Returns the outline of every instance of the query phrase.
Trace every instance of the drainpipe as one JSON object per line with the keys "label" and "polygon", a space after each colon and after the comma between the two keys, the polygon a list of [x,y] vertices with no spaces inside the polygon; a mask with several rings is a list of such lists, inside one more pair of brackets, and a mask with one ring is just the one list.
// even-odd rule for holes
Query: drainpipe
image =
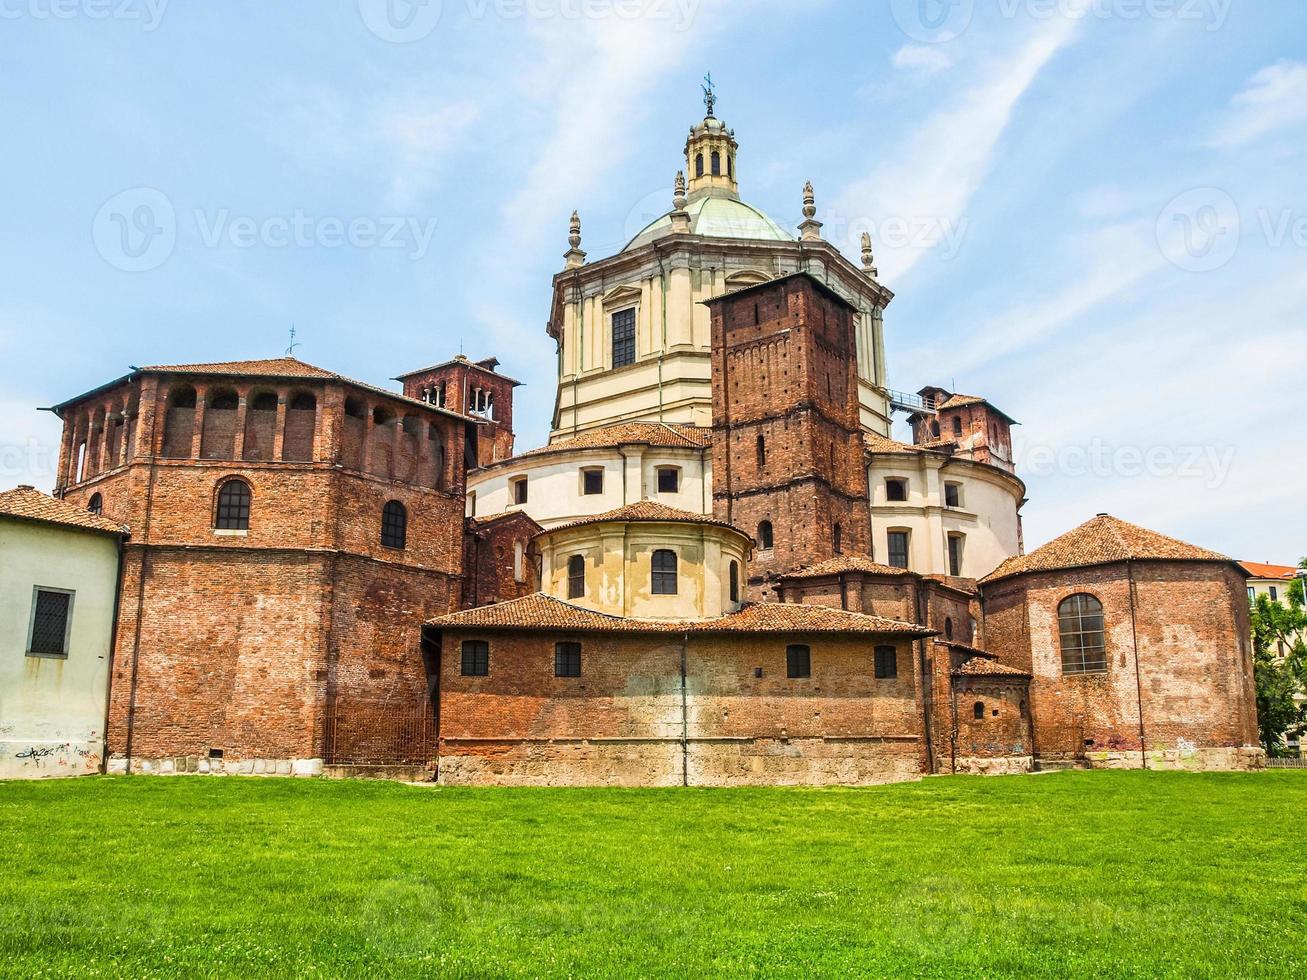
{"label": "drainpipe", "polygon": [[688,632],[683,635],[680,656],[681,714],[682,731],[681,738],[682,768],[682,786],[689,787],[688,766],[688,711],[687,666]]}
{"label": "drainpipe", "polygon": [[1141,769],[1147,769],[1145,729],[1142,694],[1142,683],[1137,632],[1136,609],[1136,587],[1133,571],[1133,561],[1127,560],[1126,564],[1128,576],[1132,638],[1134,653],[1139,719],[1139,732],[1141,755]]}
{"label": "drainpipe", "polygon": [[102,732],[102,745],[100,774],[108,774],[108,730],[111,702],[113,671],[116,657],[123,585],[125,576],[125,535],[119,534],[116,539],[117,553],[116,586],[111,621],[111,629],[106,681],[104,722]]}
{"label": "drainpipe", "polygon": [[[931,720],[934,695],[933,675],[928,674],[926,637],[918,637],[919,676],[922,693],[923,728],[929,773],[934,773],[934,752]],[[923,592],[924,584],[919,580],[912,585],[915,603],[916,619],[919,625],[925,626],[927,611]],[[956,752],[955,747],[952,753],[952,770],[956,772]],[[956,717],[956,697],[954,697],[954,712]]]}

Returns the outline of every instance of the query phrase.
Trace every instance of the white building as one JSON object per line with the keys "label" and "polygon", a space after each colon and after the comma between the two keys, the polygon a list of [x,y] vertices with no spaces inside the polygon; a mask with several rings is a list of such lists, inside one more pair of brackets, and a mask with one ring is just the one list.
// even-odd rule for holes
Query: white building
{"label": "white building", "polygon": [[0,778],[35,778],[95,773],[101,770],[119,569],[120,545],[126,531],[113,522],[25,486],[0,494]]}

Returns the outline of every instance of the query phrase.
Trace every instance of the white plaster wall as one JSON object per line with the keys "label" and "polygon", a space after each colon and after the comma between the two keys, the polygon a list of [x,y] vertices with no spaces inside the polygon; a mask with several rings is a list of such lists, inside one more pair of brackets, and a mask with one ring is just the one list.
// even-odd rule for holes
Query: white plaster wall
{"label": "white plaster wall", "polygon": [[[117,542],[109,535],[18,521],[0,520],[0,778],[36,778],[98,772],[104,745],[104,725],[114,599],[117,576]],[[35,586],[75,591],[68,658],[64,659],[27,656],[27,642]]]}
{"label": "white plaster wall", "polygon": [[[520,509],[547,529],[572,521],[598,514],[646,499],[694,513],[711,513],[711,458],[709,450],[655,449],[628,445],[620,449],[588,449],[533,457],[527,456],[468,475],[468,490],[475,495],[475,515],[483,517]],[[672,495],[657,492],[657,468],[666,465],[681,468],[680,490]],[[603,494],[582,495],[582,469],[602,466],[605,471]],[[523,476],[528,478],[528,501],[523,506],[511,503],[510,482]]]}

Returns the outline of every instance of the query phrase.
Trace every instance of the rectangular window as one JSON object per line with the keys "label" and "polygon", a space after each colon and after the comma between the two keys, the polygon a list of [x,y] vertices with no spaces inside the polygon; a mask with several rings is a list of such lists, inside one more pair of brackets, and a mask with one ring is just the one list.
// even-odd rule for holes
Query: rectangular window
{"label": "rectangular window", "polygon": [[1248,597],[1250,601],[1255,601],[1255,590],[1252,586],[1247,588]]}
{"label": "rectangular window", "polygon": [[787,678],[807,678],[811,676],[810,649],[807,645],[790,645],[786,647]]}
{"label": "rectangular window", "polygon": [[520,505],[527,503],[528,499],[528,482],[526,478],[521,478],[513,482],[513,504]]}
{"label": "rectangular window", "polygon": [[964,540],[964,535],[949,535],[948,542],[949,574],[955,576],[962,576]]}
{"label": "rectangular window", "polygon": [[488,667],[489,645],[487,641],[468,640],[463,642],[461,650],[461,673],[465,676],[488,676]]}
{"label": "rectangular window", "polygon": [[1278,601],[1278,594],[1276,586],[1269,586],[1269,596],[1272,601]]}
{"label": "rectangular window", "polygon": [[671,494],[679,492],[679,475],[680,471],[674,467],[662,467],[657,470],[657,478],[658,492]]}
{"label": "rectangular window", "polygon": [[635,308],[618,311],[612,315],[612,349],[613,367],[617,368],[634,363],[635,359]]}
{"label": "rectangular window", "polygon": [[603,493],[604,470],[600,468],[582,470],[583,495],[598,495]]}
{"label": "rectangular window", "polygon": [[653,552],[651,560],[651,590],[653,595],[677,595],[678,589],[677,556],[674,551],[663,549]]}
{"label": "rectangular window", "polygon": [[886,500],[892,502],[905,502],[907,499],[907,481],[903,479],[895,479],[886,479]]}
{"label": "rectangular window", "polygon": [[581,644],[576,642],[560,642],[555,644],[555,677],[581,677]]}
{"label": "rectangular window", "polygon": [[897,677],[897,649],[893,646],[876,646],[874,653],[874,676],[878,679],[892,679]]}
{"label": "rectangular window", "polygon": [[889,565],[896,568],[909,569],[909,531],[890,531],[887,536]]}
{"label": "rectangular window", "polygon": [[66,590],[36,587],[34,592],[28,642],[28,653],[33,656],[66,657],[69,651],[69,640],[71,629],[71,617],[74,593]]}
{"label": "rectangular window", "polygon": [[945,490],[945,506],[952,508],[961,508],[961,496],[960,485],[955,483],[946,483],[944,488]]}

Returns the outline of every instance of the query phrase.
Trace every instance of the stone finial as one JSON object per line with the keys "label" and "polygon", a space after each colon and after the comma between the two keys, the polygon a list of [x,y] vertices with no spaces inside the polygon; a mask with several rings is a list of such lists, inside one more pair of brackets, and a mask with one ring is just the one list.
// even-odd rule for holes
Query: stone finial
{"label": "stone finial", "polygon": [[815,219],[816,211],[814,191],[811,182],[806,182],[803,191],[803,212],[805,220],[798,226],[801,231],[801,238],[806,241],[821,240],[820,230],[823,224]]}
{"label": "stone finial", "polygon": [[871,236],[868,231],[864,231],[861,236],[861,255],[863,270],[868,277],[874,279],[878,276],[878,271],[874,263],[874,259]]}
{"label": "stone finial", "polygon": [[686,204],[686,182],[684,171],[678,170],[675,176],[673,206],[675,210],[683,210]]}
{"label": "stone finial", "polygon": [[573,211],[570,220],[568,241],[570,248],[565,254],[566,268],[577,268],[584,264],[586,253],[580,249],[581,239],[581,225],[578,211]]}
{"label": "stone finial", "polygon": [[683,171],[678,171],[675,178],[674,187],[673,209],[670,215],[672,229],[673,233],[682,234],[688,234],[692,232],[691,219],[685,208],[687,202],[686,191],[686,183]]}

